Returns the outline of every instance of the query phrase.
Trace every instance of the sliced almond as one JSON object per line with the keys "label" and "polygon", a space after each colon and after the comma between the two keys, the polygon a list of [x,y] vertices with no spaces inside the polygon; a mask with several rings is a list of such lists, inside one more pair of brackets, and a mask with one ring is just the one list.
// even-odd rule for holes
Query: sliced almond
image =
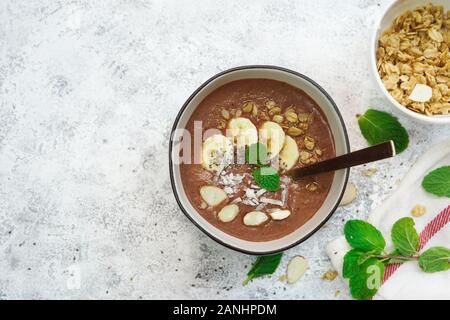
{"label": "sliced almond", "polygon": [[239,207],[235,204],[231,204],[222,208],[218,214],[218,217],[220,221],[225,222],[230,222],[235,219],[239,212]]}
{"label": "sliced almond", "polygon": [[299,280],[309,267],[309,263],[308,262],[304,257],[300,256],[296,256],[292,258],[288,264],[287,269],[287,279],[288,283],[292,284]]}
{"label": "sliced almond", "polygon": [[426,85],[422,84],[416,84],[414,88],[408,98],[413,101],[418,102],[425,102],[429,101],[432,97],[432,88]]}
{"label": "sliced almond", "polygon": [[285,219],[290,216],[291,212],[288,210],[276,210],[278,211],[271,212],[270,215],[273,220],[281,220]]}
{"label": "sliced almond", "polygon": [[243,219],[244,224],[248,226],[258,226],[262,224],[268,220],[268,216],[263,212],[259,211],[253,211],[246,214]]}
{"label": "sliced almond", "polygon": [[204,186],[200,188],[200,194],[203,200],[210,206],[215,206],[221,203],[227,199],[227,195],[223,189],[213,186]]}
{"label": "sliced almond", "polygon": [[344,206],[351,203],[355,199],[357,195],[357,191],[356,186],[352,183],[351,182],[347,184],[343,197],[339,205],[342,206]]}

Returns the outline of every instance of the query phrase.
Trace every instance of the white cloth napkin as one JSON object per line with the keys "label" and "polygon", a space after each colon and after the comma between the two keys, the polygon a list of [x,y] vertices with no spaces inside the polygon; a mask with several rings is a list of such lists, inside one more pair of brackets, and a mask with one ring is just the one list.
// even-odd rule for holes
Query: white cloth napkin
{"label": "white cloth napkin", "polygon": [[[411,209],[418,204],[425,205],[427,212],[422,217],[414,218],[416,230],[420,234],[429,222],[450,205],[450,198],[435,196],[424,191],[421,185],[423,177],[433,169],[446,165],[450,165],[450,138],[437,144],[420,157],[418,161],[415,163],[392,196],[385,201],[369,215],[368,221],[382,232],[386,240],[388,253],[392,248],[390,234],[392,226],[398,219],[407,216],[411,217]],[[430,273],[424,273],[419,267],[417,262],[408,262],[401,265],[382,285],[374,298],[379,299],[450,299],[450,270],[444,272]],[[350,249],[343,236],[328,244],[326,250],[335,269],[341,274],[344,254]],[[450,223],[446,223],[426,244],[422,250],[435,246],[441,246],[450,247]],[[444,213],[447,218],[450,211]]]}

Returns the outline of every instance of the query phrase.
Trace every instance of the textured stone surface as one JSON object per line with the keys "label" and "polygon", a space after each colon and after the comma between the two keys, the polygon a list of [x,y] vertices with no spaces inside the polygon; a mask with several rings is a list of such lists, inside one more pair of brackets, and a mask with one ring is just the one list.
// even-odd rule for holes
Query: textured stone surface
{"label": "textured stone surface", "polygon": [[[370,178],[360,175],[364,168],[353,169],[351,179],[359,189],[358,200],[344,208],[340,208],[326,225],[306,242],[288,251],[275,277],[256,280],[245,287],[240,284],[254,258],[234,252],[215,243],[194,227],[177,208],[169,183],[167,150],[169,130],[180,107],[189,94],[206,79],[221,70],[243,64],[272,64],[291,68],[309,75],[329,91],[343,113],[353,148],[365,147],[354,116],[364,112],[368,105],[387,110],[392,110],[372,81],[369,66],[369,40],[374,19],[389,1],[360,0],[344,1],[316,0],[294,1],[191,1],[189,5],[176,1],[84,1],[2,0],[0,6],[0,250],[0,298],[338,298],[349,298],[345,283],[339,279],[329,282],[320,278],[331,266],[324,249],[327,242],[340,234],[344,220],[356,217],[363,218],[389,194],[417,157],[432,143],[450,134],[449,128],[418,125],[401,116],[401,120],[410,133],[411,147],[395,159],[376,163],[379,171]],[[299,253],[308,258],[311,268],[297,284],[289,285],[278,282],[290,257]]]}

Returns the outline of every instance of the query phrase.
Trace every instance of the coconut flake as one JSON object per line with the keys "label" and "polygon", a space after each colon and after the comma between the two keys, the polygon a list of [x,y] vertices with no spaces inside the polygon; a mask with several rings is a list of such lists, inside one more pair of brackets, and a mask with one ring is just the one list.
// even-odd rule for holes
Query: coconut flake
{"label": "coconut flake", "polygon": [[234,189],[228,186],[226,186],[222,189],[229,195],[230,195],[234,193]]}
{"label": "coconut flake", "polygon": [[262,197],[258,200],[263,203],[270,204],[274,205],[281,206],[283,205],[282,201],[274,199],[266,198],[267,197]]}
{"label": "coconut flake", "polygon": [[242,202],[242,198],[240,197],[238,197],[234,199],[230,202],[233,204],[237,203]]}
{"label": "coconut flake", "polygon": [[247,189],[246,187],[245,192],[246,197],[252,199],[257,198],[256,195],[255,190],[248,188]]}
{"label": "coconut flake", "polygon": [[242,203],[243,203],[250,206],[255,206],[259,205],[259,201],[258,203],[257,199],[251,199],[247,198],[243,200]]}
{"label": "coconut flake", "polygon": [[282,190],[281,195],[282,207],[286,207],[287,203],[288,195],[288,189],[285,185]]}
{"label": "coconut flake", "polygon": [[418,102],[425,102],[429,101],[432,97],[432,88],[427,85],[421,84],[416,84],[409,97],[408,98],[413,101]]}
{"label": "coconut flake", "polygon": [[260,190],[256,192],[256,197],[258,198],[264,194],[265,192],[266,194],[266,190],[264,189],[260,189]]}

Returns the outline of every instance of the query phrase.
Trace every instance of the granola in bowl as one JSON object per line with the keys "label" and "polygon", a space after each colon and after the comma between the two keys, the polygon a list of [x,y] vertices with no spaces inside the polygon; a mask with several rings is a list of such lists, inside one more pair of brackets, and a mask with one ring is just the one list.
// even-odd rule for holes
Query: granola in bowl
{"label": "granola in bowl", "polygon": [[383,31],[378,40],[378,48],[376,54],[378,73],[385,88],[398,103],[412,111],[430,116],[437,115],[446,115],[450,113],[450,11],[445,12],[444,7],[431,4],[419,6],[413,10],[409,10],[398,16],[390,27]]}

